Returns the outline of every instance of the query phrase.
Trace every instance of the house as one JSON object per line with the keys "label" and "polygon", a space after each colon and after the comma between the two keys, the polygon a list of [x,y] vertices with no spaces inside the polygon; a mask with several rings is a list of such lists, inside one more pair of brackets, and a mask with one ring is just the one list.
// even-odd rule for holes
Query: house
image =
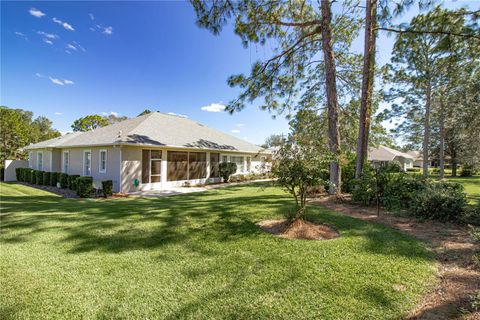
{"label": "house", "polygon": [[408,168],[413,168],[414,158],[410,155],[388,147],[384,146],[380,146],[377,148],[370,148],[368,155],[368,161],[372,162],[373,166],[384,166],[390,162],[394,161],[399,163],[405,172]]}
{"label": "house", "polygon": [[76,132],[24,147],[29,153],[28,166],[33,169],[94,177],[94,181],[113,180],[114,192],[129,192],[141,190],[159,190],[183,185],[187,182],[193,184],[211,182],[220,182],[219,169],[219,162],[233,162],[237,164],[237,174],[253,173],[268,169],[268,164],[271,159],[271,153],[258,146],[211,128],[185,117],[155,112],[86,132]]}
{"label": "house", "polygon": [[419,151],[409,151],[406,153],[413,157],[414,161],[413,166],[416,167],[423,167],[423,156],[421,152]]}

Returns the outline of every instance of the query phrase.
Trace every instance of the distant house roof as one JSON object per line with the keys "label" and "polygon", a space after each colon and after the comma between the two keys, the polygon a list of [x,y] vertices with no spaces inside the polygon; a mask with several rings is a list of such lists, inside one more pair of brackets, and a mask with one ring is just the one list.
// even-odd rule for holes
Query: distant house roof
{"label": "distant house roof", "polygon": [[410,155],[415,159],[413,160],[417,161],[423,160],[423,157],[420,151],[409,151],[406,153]]}
{"label": "distant house roof", "polygon": [[395,157],[401,157],[409,159],[414,159],[411,155],[399,151],[385,146],[380,146],[377,148],[371,148],[369,149],[368,158],[369,161],[390,161],[394,160]]}
{"label": "distant house roof", "polygon": [[229,151],[257,152],[268,153],[263,148],[209,127],[187,118],[158,112],[154,112],[148,114],[93,130],[85,132],[78,132],[70,133],[60,137],[29,145],[24,149],[55,148],[81,147],[92,146],[115,145],[135,145],[206,149]]}

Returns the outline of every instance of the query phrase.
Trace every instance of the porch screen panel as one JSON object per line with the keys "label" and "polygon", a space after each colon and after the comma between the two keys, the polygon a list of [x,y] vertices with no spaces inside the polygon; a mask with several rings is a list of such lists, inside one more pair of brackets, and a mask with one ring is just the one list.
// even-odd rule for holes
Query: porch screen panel
{"label": "porch screen panel", "polygon": [[229,161],[236,163],[237,167],[237,173],[241,173],[244,172],[244,157],[242,156],[231,156],[230,158],[231,160]]}
{"label": "porch screen panel", "polygon": [[218,153],[210,153],[210,177],[215,178],[216,178],[220,177],[219,170],[220,154]]}
{"label": "porch screen panel", "polygon": [[174,152],[168,151],[167,156],[168,165],[167,166],[167,181],[187,180],[188,176],[188,152]]}
{"label": "porch screen panel", "polygon": [[206,153],[204,152],[190,152],[189,155],[189,179],[199,179],[206,178]]}
{"label": "porch screen panel", "polygon": [[142,150],[142,183],[147,184],[145,183],[150,183],[150,150]]}

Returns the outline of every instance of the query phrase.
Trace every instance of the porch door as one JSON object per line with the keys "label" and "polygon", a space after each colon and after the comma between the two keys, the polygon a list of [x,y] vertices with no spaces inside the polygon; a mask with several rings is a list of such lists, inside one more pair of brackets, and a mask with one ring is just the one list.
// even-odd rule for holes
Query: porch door
{"label": "porch door", "polygon": [[162,154],[161,150],[142,150],[142,184],[161,184],[161,154]]}

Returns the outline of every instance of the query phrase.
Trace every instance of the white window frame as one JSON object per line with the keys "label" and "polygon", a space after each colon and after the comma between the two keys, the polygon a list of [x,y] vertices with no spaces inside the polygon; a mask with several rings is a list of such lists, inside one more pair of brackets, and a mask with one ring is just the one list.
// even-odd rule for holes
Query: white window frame
{"label": "white window frame", "polygon": [[29,153],[28,167],[33,169],[33,153],[31,150]]}
{"label": "white window frame", "polygon": [[226,162],[229,162],[229,156],[224,154],[221,154],[220,157],[220,163],[221,163],[225,162],[223,161],[224,157],[226,158]]}
{"label": "white window frame", "polygon": [[[100,149],[99,152],[99,173],[103,173],[105,174],[107,170],[107,149]],[[105,167],[103,170],[102,167],[102,153],[105,153]]]}
{"label": "white window frame", "polygon": [[[44,160],[43,155],[43,151],[38,151],[37,154],[37,170],[43,171],[43,162]],[[40,156],[38,155],[41,155],[42,162],[41,160],[41,167],[40,164],[40,160],[39,162]]]}
{"label": "white window frame", "polygon": [[[68,151],[63,151],[62,154],[62,172],[68,174],[70,162],[70,152]],[[67,157],[64,156],[67,155]],[[68,159],[68,161],[65,160]]]}
{"label": "white window frame", "polygon": [[86,159],[85,156],[86,153],[90,153],[90,175],[88,175],[88,176],[92,176],[92,155],[91,150],[83,150],[83,159],[82,164],[83,172],[83,176],[87,176],[86,174],[85,159]]}

